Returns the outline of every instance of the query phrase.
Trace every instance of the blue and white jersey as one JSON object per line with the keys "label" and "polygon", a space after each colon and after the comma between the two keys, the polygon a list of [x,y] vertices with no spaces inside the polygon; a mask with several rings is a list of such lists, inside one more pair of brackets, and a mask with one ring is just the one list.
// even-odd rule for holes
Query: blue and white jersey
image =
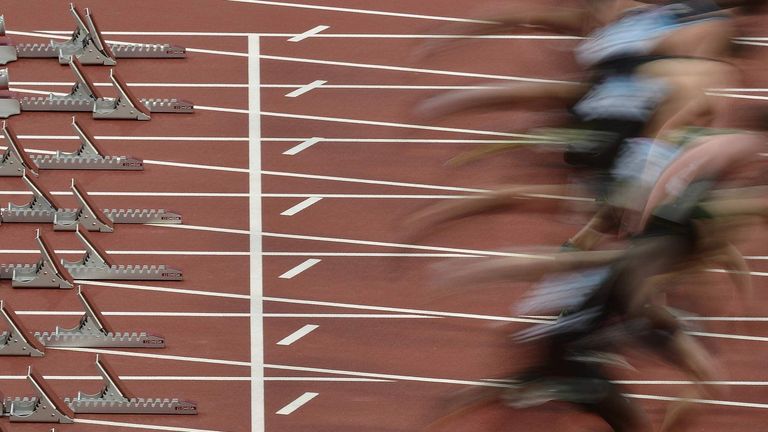
{"label": "blue and white jersey", "polygon": [[648,78],[629,75],[615,75],[607,78],[602,82],[594,86],[572,109],[573,113],[583,121],[587,121],[599,119],[611,119],[644,122],[648,120],[655,111],[657,107],[666,97],[668,93],[668,87],[661,79]]}

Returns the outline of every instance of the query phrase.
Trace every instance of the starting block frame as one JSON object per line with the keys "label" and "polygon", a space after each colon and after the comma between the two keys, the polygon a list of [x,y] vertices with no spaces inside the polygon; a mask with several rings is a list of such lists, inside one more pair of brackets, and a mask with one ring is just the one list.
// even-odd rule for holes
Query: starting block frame
{"label": "starting block frame", "polygon": [[111,156],[106,154],[97,143],[94,137],[87,132],[79,125],[75,116],[72,116],[72,127],[80,140],[80,148],[74,152],[57,151],[55,155],[34,155],[30,156],[40,169],[57,170],[143,170],[143,161],[129,156]]}
{"label": "starting block frame", "polygon": [[94,119],[119,119],[150,120],[152,112],[175,113],[182,113],[189,114],[194,113],[194,106],[192,102],[176,98],[164,99],[140,99],[136,97],[116,72],[111,68],[110,73],[110,79],[117,94],[115,99],[103,97],[89,78],[83,73],[81,64],[75,57],[71,57],[69,63],[71,69],[75,77],[75,82],[70,90],[69,94],[61,95],[50,94],[46,96],[23,96],[18,99],[22,111],[88,112],[92,112]]}
{"label": "starting block frame", "polygon": [[36,337],[29,337],[32,333],[25,328],[12,309],[4,302],[0,299],[0,316],[7,326],[8,330],[0,334],[0,356],[25,356],[40,357],[44,356],[45,348]]}
{"label": "starting block frame", "polygon": [[11,271],[12,287],[17,288],[55,288],[70,289],[75,286],[74,281],[72,277],[67,270],[56,258],[55,251],[48,246],[45,240],[41,235],[39,228],[36,231],[36,241],[40,250],[41,256],[37,263],[33,264],[11,265],[2,265],[0,269],[0,278],[4,275]]}
{"label": "starting block frame", "polygon": [[69,56],[76,57],[82,64],[115,66],[118,58],[150,58],[159,59],[186,58],[186,49],[182,47],[165,43],[151,43],[147,44],[131,43],[105,43],[99,30],[93,14],[87,7],[84,15],[74,4],[70,3],[70,13],[75,23],[75,28],[70,38],[62,43],[51,40],[46,44],[37,43],[12,45],[12,49],[8,49],[6,55],[0,57],[0,65],[21,58],[58,58],[60,63],[65,64],[69,62]]}
{"label": "starting block frame", "polygon": [[10,417],[11,422],[68,423],[74,423],[75,414],[72,410],[53,390],[47,383],[43,377],[35,372],[30,365],[27,374],[27,379],[35,391],[37,397],[8,397],[4,399],[4,403],[3,414]]}
{"label": "starting block frame", "polygon": [[18,139],[9,127],[5,121],[2,122],[2,133],[5,138],[7,148],[0,158],[0,177],[6,177],[10,176],[19,177],[23,176],[25,172],[29,172],[38,177],[39,167],[27,154],[18,142]]}
{"label": "starting block frame", "polygon": [[63,265],[74,278],[84,280],[182,280],[182,272],[163,265],[118,265],[113,263],[104,249],[100,247],[83,231],[76,229],[76,234],[87,251],[79,261],[61,261]]}
{"label": "starting block frame", "polygon": [[50,194],[43,189],[31,178],[24,174],[23,179],[31,191],[33,196],[31,201],[23,206],[9,203],[7,208],[0,209],[0,215],[2,222],[39,223],[54,223],[54,230],[64,230],[75,231],[78,225],[90,231],[114,232],[113,223],[135,224],[182,224],[182,216],[164,209],[100,209],[93,203],[85,192],[76,185],[73,178],[71,185],[71,189],[75,198],[79,204],[78,209],[66,209],[59,206]]}
{"label": "starting block frame", "polygon": [[[9,77],[7,68],[0,68],[0,118],[7,118],[11,116],[20,114],[21,110],[21,105],[17,97],[16,93],[9,91]],[[0,55],[2,55],[3,46],[0,46]]]}
{"label": "starting block frame", "polygon": [[35,337],[46,347],[109,348],[165,348],[165,340],[162,336],[154,335],[144,331],[128,332],[115,332],[104,317],[93,304],[86,294],[82,287],[78,287],[77,295],[84,309],[84,313],[77,326],[69,329],[58,327],[52,332],[36,332]]}
{"label": "starting block frame", "polygon": [[66,398],[65,401],[74,413],[115,414],[156,414],[197,415],[197,403],[190,401],[173,398],[137,398],[130,393],[109,364],[101,356],[96,355],[96,366],[103,380],[104,386],[98,393],[90,394],[79,392],[75,398]]}

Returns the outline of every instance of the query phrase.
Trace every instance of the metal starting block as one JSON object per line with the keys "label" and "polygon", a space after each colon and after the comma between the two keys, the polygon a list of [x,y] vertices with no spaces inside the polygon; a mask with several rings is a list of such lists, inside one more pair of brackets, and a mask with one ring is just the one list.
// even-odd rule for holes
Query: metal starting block
{"label": "metal starting block", "polygon": [[108,156],[97,144],[93,137],[81,128],[73,116],[72,126],[79,138],[81,144],[78,150],[74,152],[66,152],[58,151],[54,154],[45,154],[41,155],[35,154],[27,156],[26,152],[16,137],[4,123],[3,130],[6,140],[9,144],[5,154],[0,159],[0,176],[22,176],[24,171],[36,173],[37,168],[49,170],[143,170],[143,161],[127,156]]}
{"label": "metal starting block", "polygon": [[96,366],[103,379],[104,386],[102,390],[94,394],[79,392],[76,398],[65,398],[65,402],[75,413],[112,414],[159,414],[192,415],[197,414],[197,403],[175,398],[138,398],[129,393],[122,382],[105,359],[97,355],[96,360]]}
{"label": "metal starting block", "polygon": [[58,58],[60,63],[65,64],[69,62],[69,56],[75,56],[82,64],[116,65],[116,58],[186,58],[186,48],[173,45],[152,43],[148,44],[132,43],[108,44],[104,42],[93,15],[87,7],[84,15],[71,3],[70,12],[75,22],[76,26],[69,40],[58,42],[51,40],[46,44],[14,44],[10,41],[8,50],[0,51],[0,64],[5,64],[18,58]]}
{"label": "metal starting block", "polygon": [[49,193],[45,191],[31,178],[25,175],[22,178],[33,194],[32,200],[24,205],[16,205],[10,202],[7,208],[0,210],[0,216],[3,222],[40,223],[54,223],[54,230],[68,230],[73,231],[81,224],[86,230],[93,231],[110,232],[114,231],[113,223],[137,224],[182,224],[182,219],[181,215],[161,209],[107,209],[101,210],[93,204],[87,194],[78,187],[73,178],[71,189],[80,207],[76,209],[65,209],[60,207]]}
{"label": "metal starting block", "polygon": [[[5,67],[0,70],[0,118],[6,118],[10,116],[20,114],[21,110],[21,106],[15,93],[9,91],[8,71]],[[0,55],[2,55],[2,47],[0,44]]]}
{"label": "metal starting block", "polygon": [[17,54],[16,47],[12,41],[6,37],[4,16],[0,15],[0,64],[5,64],[11,61],[17,60]]}
{"label": "metal starting block", "polygon": [[62,260],[63,265],[74,278],[84,280],[182,280],[182,272],[162,265],[117,265],[112,263],[105,250],[94,243],[85,232],[81,232],[78,226],[76,233],[86,250],[81,260],[73,262]]}
{"label": "metal starting block", "polygon": [[38,165],[32,160],[18,143],[18,140],[14,133],[8,128],[5,121],[3,121],[2,128],[2,133],[5,139],[7,145],[7,149],[0,158],[0,177],[15,176],[19,177],[23,176],[25,172],[29,172],[36,176],[38,175]]}
{"label": "metal starting block", "polygon": [[165,348],[165,339],[161,336],[150,334],[144,331],[130,332],[115,332],[107,322],[101,313],[95,308],[83,289],[78,287],[78,297],[82,304],[85,312],[77,326],[70,329],[66,329],[58,327],[52,332],[35,332],[35,337],[46,347],[109,348]]}
{"label": "metal starting block", "polygon": [[32,333],[25,328],[11,308],[6,305],[1,299],[0,302],[0,315],[8,328],[8,330],[0,333],[0,356],[27,356],[40,357],[44,355],[44,347],[35,337],[29,337]]}
{"label": "metal starting block", "polygon": [[82,71],[80,62],[74,56],[69,63],[76,80],[68,95],[29,96],[17,97],[23,111],[93,112],[93,117],[99,119],[125,119],[150,120],[150,112],[177,113],[194,113],[194,107],[191,102],[179,99],[138,99],[114,70],[110,70],[110,78],[118,94],[115,99],[102,97],[93,84]]}
{"label": "metal starting block", "polygon": [[74,413],[68,405],[64,403],[47,383],[42,376],[33,371],[31,365],[28,369],[27,379],[34,389],[36,394],[36,397],[8,397],[3,400],[3,414],[10,417],[10,422],[31,422],[54,423],[74,423]]}
{"label": "metal starting block", "polygon": [[48,246],[38,229],[36,232],[36,239],[41,255],[40,259],[34,264],[0,264],[0,279],[11,279],[13,288],[56,288],[69,289],[74,287],[74,282],[72,277],[66,269],[56,258],[54,250]]}

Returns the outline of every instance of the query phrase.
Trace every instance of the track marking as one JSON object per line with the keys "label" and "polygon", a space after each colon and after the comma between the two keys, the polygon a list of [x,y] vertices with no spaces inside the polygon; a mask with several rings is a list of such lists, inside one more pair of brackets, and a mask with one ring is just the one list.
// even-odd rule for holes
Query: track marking
{"label": "track marking", "polygon": [[285,95],[285,97],[295,98],[308,92],[312,90],[320,87],[327,83],[327,81],[320,80],[316,80],[293,91]]}
{"label": "track marking", "polygon": [[310,401],[318,395],[318,393],[312,392],[305,392],[305,393],[293,401],[276,412],[276,414],[281,415],[289,415]]}
{"label": "track marking", "polygon": [[692,398],[683,398],[652,395],[634,394],[629,394],[625,393],[624,396],[630,398],[650,400],[669,401],[686,401],[700,404],[728,406],[736,407],[755,408],[768,409],[768,404],[743,402],[719,400],[700,399]]}
{"label": "track marking", "polygon": [[144,164],[176,167],[220,171],[243,173],[248,173],[249,169],[230,167],[208,165],[185,163],[167,161],[149,160],[143,160]]}
{"label": "track marking", "polygon": [[[166,83],[152,83],[130,82],[125,84],[130,87],[156,87],[160,88],[165,87],[182,88],[180,87],[197,88],[240,88],[245,89],[249,88],[248,84],[228,83],[178,83],[174,82]],[[22,86],[65,86],[70,87],[75,83],[71,82],[55,82],[33,81],[14,81],[9,85]],[[98,82],[93,84],[97,87],[113,87],[112,82]],[[261,87],[270,87],[265,84]],[[296,88],[301,86],[292,86]]]}
{"label": "track marking", "polygon": [[481,193],[490,191],[487,189],[483,189],[447,186],[423,184],[419,183],[396,182],[392,181],[376,180],[355,178],[298,173],[271,171],[264,170],[261,175],[266,175],[286,177],[290,177],[308,179],[325,180],[356,183],[382,185],[426,189],[430,189],[451,191]]}
{"label": "track marking", "polygon": [[201,105],[195,105],[194,108],[196,110],[209,111],[226,112],[230,113],[249,114],[248,110],[234,108],[222,107],[207,106]]}
{"label": "track marking", "polygon": [[150,291],[177,294],[193,295],[215,297],[239,299],[248,299],[252,298],[248,295],[207,291],[172,288],[152,286],[138,285],[109,282],[82,280],[75,280],[76,283],[83,285],[108,287],[129,289],[145,291]]}
{"label": "track marking", "polygon": [[324,382],[366,382],[387,383],[396,382],[391,380],[378,379],[364,378],[351,378],[329,377],[265,377],[264,380],[267,381],[301,381]]}
{"label": "track marking", "polygon": [[47,349],[61,350],[66,351],[106,354],[120,356],[144,358],[148,358],[158,360],[163,360],[178,361],[200,363],[224,365],[237,366],[245,366],[250,367],[251,363],[247,362],[219,359],[202,358],[194,357],[143,353],[103,349],[87,348],[61,347],[48,347]]}
{"label": "track marking", "polygon": [[317,264],[322,261],[319,259],[307,259],[307,260],[291,269],[279,276],[279,278],[284,279],[291,279],[296,276]]}
{"label": "track marking", "polygon": [[186,48],[186,52],[194,52],[206,54],[220,55],[238,57],[248,57],[248,53],[234,52],[230,51],[214,50],[194,48]]}
{"label": "track marking", "polygon": [[[101,140],[136,141],[221,141],[244,142],[248,142],[248,137],[211,137],[189,136],[95,136],[94,138]],[[70,140],[74,141],[80,139],[76,136],[64,135],[18,135],[18,138],[23,139],[56,140]],[[1,141],[5,138],[0,136]]]}
{"label": "track marking", "polygon": [[296,256],[300,257],[307,256],[338,257],[397,257],[420,258],[477,258],[484,257],[484,255],[461,254],[449,253],[376,253],[334,252],[264,252],[264,256],[276,256],[280,257],[289,256]]}
{"label": "track marking", "polygon": [[[211,256],[250,256],[250,252],[228,251],[169,251],[157,250],[153,251],[129,250],[107,250],[107,253],[115,255],[164,255]],[[5,249],[0,251],[0,254],[38,254],[41,252],[36,249],[32,250],[24,249]],[[54,252],[61,254],[84,254],[85,250],[60,250],[58,249]]]}
{"label": "track marking", "polygon": [[275,6],[320,10],[351,13],[407,18],[457,22],[479,23],[490,24],[497,24],[497,22],[491,21],[461,18],[425,15],[401,13],[349,8],[336,7],[278,2],[274,1],[254,0],[226,0],[232,2],[245,3]]}
{"label": "track marking", "polygon": [[303,33],[298,34],[287,40],[290,42],[298,42],[302,41],[307,38],[311,37],[320,33],[330,28],[330,26],[324,25],[319,25]]}
{"label": "track marking", "polygon": [[[204,192],[141,192],[103,191],[89,191],[88,196],[129,196],[152,197],[224,197],[241,198],[248,197],[248,193],[226,193]],[[7,195],[29,195],[33,194],[29,190],[25,191],[8,191],[0,190],[0,196]],[[72,191],[50,191],[51,195],[60,196],[72,196]]]}
{"label": "track marking", "polygon": [[272,314],[268,313],[263,316],[273,318],[333,318],[356,319],[438,319],[442,317],[421,315],[401,314],[312,314],[290,313],[278,313]]}
{"label": "track marking", "polygon": [[250,409],[251,417],[250,431],[263,432],[265,428],[264,360],[263,297],[262,217],[261,195],[262,191],[261,156],[261,108],[260,39],[256,36],[248,36],[248,49],[249,117],[248,121],[249,139],[248,143],[249,165],[249,249],[250,253],[249,266],[250,321],[250,374],[251,378],[250,395],[251,405]]}
{"label": "track marking", "polygon": [[[394,34],[372,33],[319,33],[311,38],[349,39],[362,38],[387,39],[498,39],[507,40],[511,39],[532,40],[581,40],[586,38],[580,36],[552,35],[507,34],[495,35],[441,34]],[[251,36],[285,38],[295,36],[297,33],[256,33],[234,32],[192,32],[180,31],[176,32],[166,31],[101,31],[102,35],[117,36],[197,36],[220,37],[246,37]],[[34,30],[38,33],[69,35],[72,30]],[[759,38],[744,38],[736,38],[741,40],[760,39]]]}
{"label": "track marking", "polygon": [[578,82],[572,81],[556,80],[504,75],[452,71],[384,65],[347,62],[327,60],[292,57],[267,55],[260,55],[261,59],[266,60],[318,64],[334,66],[341,66],[355,68],[383,70],[401,72],[409,72],[427,74],[465,77],[514,81],[546,83],[569,84],[578,84]]}
{"label": "track marking", "polygon": [[550,320],[542,320],[526,318],[473,314],[424,310],[365,305],[319,301],[294,299],[271,297],[264,297],[264,301],[283,303],[345,308],[352,309],[372,310],[376,311],[402,313],[411,313],[417,315],[456,318],[464,318],[495,321],[545,324],[553,322]]}
{"label": "track marking", "polygon": [[186,427],[178,427],[154,425],[130,423],[109,421],[84,419],[80,417],[73,419],[74,423],[85,424],[108,426],[139,429],[166,431],[179,432],[222,432],[222,431],[198,429],[194,429]]}
{"label": "track marking", "polygon": [[297,204],[286,210],[280,213],[283,216],[292,216],[322,200],[322,198],[318,197],[310,197]]}
{"label": "track marking", "polygon": [[[227,313],[205,312],[155,312],[133,311],[116,311],[110,312],[100,311],[104,316],[125,316],[132,317],[136,316],[149,317],[164,317],[205,318],[246,318],[250,317],[250,313]],[[83,311],[33,311],[15,311],[16,315],[33,316],[83,316]]]}
{"label": "track marking", "polygon": [[233,229],[227,228],[211,227],[191,225],[179,224],[162,224],[146,223],[145,226],[152,226],[164,228],[177,229],[188,230],[205,231],[225,233],[250,235],[250,231],[246,230]]}
{"label": "track marking", "polygon": [[726,339],[743,340],[764,342],[768,342],[768,337],[763,337],[746,335],[726,334],[721,333],[701,332],[695,332],[689,331],[685,333],[690,335],[702,337],[719,338]]}
{"label": "track marking", "polygon": [[274,194],[270,193],[262,194],[262,198],[299,198],[316,197],[323,198],[346,199],[469,199],[473,197],[473,195],[416,195],[418,194],[402,195],[364,194],[284,194],[278,193]]}
{"label": "track marking", "polygon": [[306,149],[323,140],[323,138],[319,137],[313,137],[308,139],[297,145],[289,149],[281,154],[293,156]]}
{"label": "track marking", "polygon": [[313,331],[319,327],[318,325],[308,324],[297,330],[291,334],[276,343],[278,345],[284,346],[288,346],[292,344]]}
{"label": "track marking", "polygon": [[[421,139],[395,138],[322,138],[323,142],[344,143],[426,143],[430,144],[437,143],[460,144],[531,144],[542,143],[542,139],[534,140],[518,140],[496,139],[443,139],[439,138]],[[313,138],[269,137],[267,138],[262,138],[262,142],[302,142]]]}

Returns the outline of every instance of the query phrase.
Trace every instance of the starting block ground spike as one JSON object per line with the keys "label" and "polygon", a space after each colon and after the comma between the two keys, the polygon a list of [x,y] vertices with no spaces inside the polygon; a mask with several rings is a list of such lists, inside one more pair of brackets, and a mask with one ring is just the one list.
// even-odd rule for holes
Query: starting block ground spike
{"label": "starting block ground spike", "polygon": [[35,155],[30,156],[41,169],[57,169],[62,170],[67,169],[86,170],[143,170],[143,161],[126,156],[109,156],[101,149],[94,138],[79,125],[74,115],[72,121],[72,126],[76,133],[79,139],[81,144],[78,150],[74,152],[67,152],[57,151],[55,155]]}
{"label": "starting block ground spike", "polygon": [[32,159],[27,154],[19,143],[17,138],[4,121],[2,124],[2,133],[5,138],[7,149],[0,158],[0,177],[6,177],[10,176],[19,177],[23,176],[25,172],[31,173],[36,176],[38,175],[38,167]]}
{"label": "starting block ground spike", "polygon": [[45,347],[110,348],[165,348],[165,341],[163,337],[143,332],[114,332],[103,316],[95,307],[82,288],[78,287],[78,297],[85,311],[77,327],[66,329],[58,327],[52,332],[36,332],[35,335]]}
{"label": "starting block ground spike", "polygon": [[0,356],[27,356],[40,357],[44,355],[44,346],[34,337],[30,338],[27,336],[32,334],[22,324],[12,309],[0,299],[0,315],[8,327],[8,331],[4,332],[0,335]]}
{"label": "starting block ground spike", "polygon": [[159,414],[192,415],[197,414],[197,406],[196,402],[167,398],[137,398],[131,395],[117,375],[105,359],[97,355],[96,366],[105,383],[101,391],[95,394],[87,394],[79,391],[76,398],[64,399],[74,413],[146,414]]}
{"label": "starting block ground spike", "polygon": [[86,250],[81,260],[73,262],[62,260],[62,264],[74,278],[84,280],[182,280],[182,272],[162,265],[117,265],[111,262],[106,251],[93,242],[85,232],[77,228],[76,233]]}
{"label": "starting block ground spike", "polygon": [[75,414],[67,404],[63,402],[47,383],[42,376],[33,371],[31,365],[28,369],[27,379],[37,393],[37,397],[26,397],[6,398],[4,402],[6,412],[10,417],[11,422],[30,422],[53,423],[73,423]]}
{"label": "starting block ground spike", "polygon": [[34,265],[30,266],[18,266],[13,269],[12,278],[12,286],[15,288],[58,288],[69,289],[74,287],[74,282],[71,275],[58,260],[53,250],[47,245],[38,228],[36,231],[36,240],[40,249],[41,257],[39,261]]}

